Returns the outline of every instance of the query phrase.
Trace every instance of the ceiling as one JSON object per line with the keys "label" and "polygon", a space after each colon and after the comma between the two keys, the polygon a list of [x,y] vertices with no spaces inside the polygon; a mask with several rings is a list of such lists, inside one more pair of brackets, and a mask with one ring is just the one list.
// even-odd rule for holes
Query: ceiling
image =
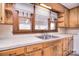
{"label": "ceiling", "polygon": [[60,3],[69,9],[79,6],[79,3]]}

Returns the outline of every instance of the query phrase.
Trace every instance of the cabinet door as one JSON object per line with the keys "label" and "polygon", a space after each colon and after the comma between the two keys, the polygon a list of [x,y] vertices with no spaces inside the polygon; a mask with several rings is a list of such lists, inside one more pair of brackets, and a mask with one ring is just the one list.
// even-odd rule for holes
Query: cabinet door
{"label": "cabinet door", "polygon": [[2,18],[1,20],[2,16],[2,3],[0,3],[0,24],[2,20]]}
{"label": "cabinet door", "polygon": [[53,46],[45,48],[43,50],[43,55],[46,56],[53,56]]}
{"label": "cabinet door", "polygon": [[65,9],[64,13],[59,13],[59,16],[58,21],[64,21],[62,23],[58,23],[58,27],[68,27],[69,25],[69,10],[67,9]]}
{"label": "cabinet door", "polygon": [[78,28],[79,26],[79,6],[78,8]]}
{"label": "cabinet door", "polygon": [[44,56],[57,56],[58,55],[57,46],[52,46],[48,47],[43,50],[44,54]]}
{"label": "cabinet door", "polygon": [[58,43],[57,41],[57,56],[62,56],[63,51],[61,50],[63,50],[62,47],[62,43],[61,39]]}
{"label": "cabinet door", "polygon": [[54,10],[60,12],[64,12],[64,8],[61,4],[57,3],[44,3],[49,6]]}
{"label": "cabinet door", "polygon": [[69,38],[69,45],[68,43],[69,47],[69,53],[72,53],[73,51],[73,38]]}
{"label": "cabinet door", "polygon": [[0,56],[12,56],[16,55],[16,54],[14,50],[6,50],[8,51],[4,51],[0,52]]}
{"label": "cabinet door", "polygon": [[63,55],[67,55],[68,53],[68,48],[69,50],[68,46],[69,48],[68,42],[68,38],[65,38],[63,41]]}
{"label": "cabinet door", "polygon": [[42,56],[42,50],[37,50],[39,51],[34,51],[26,54],[26,56]]}
{"label": "cabinet door", "polygon": [[71,9],[70,12],[70,19],[69,17],[70,21],[69,20],[70,23],[70,27],[77,27],[77,8],[73,8],[75,9]]}
{"label": "cabinet door", "polygon": [[65,13],[64,18],[65,27],[69,27],[69,10],[67,9],[65,9]]}
{"label": "cabinet door", "polygon": [[65,22],[64,17],[64,13],[59,13],[59,16],[58,21],[64,21],[62,23],[58,23],[58,27],[65,27]]}

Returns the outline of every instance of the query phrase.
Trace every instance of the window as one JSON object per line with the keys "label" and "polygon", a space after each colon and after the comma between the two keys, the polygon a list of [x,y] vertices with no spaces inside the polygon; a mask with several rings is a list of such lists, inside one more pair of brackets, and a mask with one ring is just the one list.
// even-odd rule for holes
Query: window
{"label": "window", "polygon": [[25,3],[27,4],[23,3],[17,3],[13,6],[15,7],[14,10],[18,12],[16,13],[15,13],[17,16],[14,15],[14,21],[13,26],[14,30],[13,28],[15,34],[16,33],[30,33],[43,32],[49,32],[55,30],[56,30],[56,22],[54,22],[57,18],[57,13],[53,12],[48,9],[36,4],[31,4],[27,3],[29,4]]}
{"label": "window", "polygon": [[47,9],[37,5],[35,7],[35,30],[48,30],[48,20],[50,12],[51,11]]}
{"label": "window", "polygon": [[50,30],[55,30],[56,29],[56,25],[55,21],[57,20],[57,13],[51,11],[50,18]]}
{"label": "window", "polygon": [[19,4],[15,4],[15,10],[19,11],[18,12],[19,24],[19,29],[22,30],[32,30],[32,22],[31,24],[32,21],[31,16],[33,13],[33,5],[31,4],[17,3]]}

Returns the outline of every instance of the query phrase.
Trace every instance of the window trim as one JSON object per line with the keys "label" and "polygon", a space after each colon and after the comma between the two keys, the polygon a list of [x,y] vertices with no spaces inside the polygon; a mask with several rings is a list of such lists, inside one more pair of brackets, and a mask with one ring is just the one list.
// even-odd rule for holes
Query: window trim
{"label": "window trim", "polygon": [[[32,27],[31,30],[27,30],[25,29],[25,30],[21,30],[19,29],[19,25],[18,24],[19,24],[19,20],[18,17],[16,18],[16,16],[15,16],[15,11],[13,12],[14,14],[13,14],[13,32],[14,34],[22,34],[22,33],[25,33],[26,34],[26,33],[44,33],[44,32],[57,32],[58,30],[57,30],[57,23],[55,23],[56,25],[55,25],[55,30],[50,30],[50,19],[48,20],[48,30],[35,30],[35,5],[38,5],[42,7],[41,5],[33,3],[34,4],[34,12],[31,18],[32,18],[32,26],[31,27]],[[49,9],[50,10],[50,14],[52,10]],[[43,8],[45,8],[44,6]],[[58,12],[55,12],[58,13]],[[50,15],[49,18],[50,18]],[[47,8],[48,9],[48,8]],[[54,12],[54,11],[53,11]],[[17,15],[18,16],[18,15]],[[57,20],[56,20],[57,21]]]}

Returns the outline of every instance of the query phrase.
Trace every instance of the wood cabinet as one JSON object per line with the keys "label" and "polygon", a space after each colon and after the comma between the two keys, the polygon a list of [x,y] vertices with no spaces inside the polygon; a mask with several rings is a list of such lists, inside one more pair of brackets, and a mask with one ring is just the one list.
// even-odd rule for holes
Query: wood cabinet
{"label": "wood cabinet", "polygon": [[25,54],[27,56],[42,56],[42,50],[37,50],[39,51],[35,51]]}
{"label": "wood cabinet", "polygon": [[52,56],[56,55],[56,49],[55,51],[56,47],[54,46],[50,46],[48,47],[43,49],[43,53],[44,51],[43,56]]}
{"label": "wood cabinet", "polygon": [[28,46],[25,48],[27,48],[27,52],[31,52],[42,49],[42,42],[41,44],[37,44]]}
{"label": "wood cabinet", "polygon": [[52,7],[53,10],[59,12],[64,12],[64,8],[61,4],[57,3],[44,3],[47,5],[51,7]]}
{"label": "wood cabinet", "polygon": [[69,44],[68,42],[69,47],[68,52],[69,54],[73,52],[73,38],[71,36],[69,39]]}
{"label": "wood cabinet", "polygon": [[43,47],[42,49],[42,43],[40,44],[36,44],[28,46],[26,46],[26,50],[25,55],[28,56],[42,56],[42,51]]}
{"label": "wood cabinet", "polygon": [[69,38],[65,38],[63,41],[63,55],[67,55],[73,52],[73,37],[67,37]]}
{"label": "wood cabinet", "polygon": [[68,49],[69,47],[68,42],[68,38],[65,38],[63,41],[63,55],[68,55]]}
{"label": "wood cabinet", "polygon": [[60,39],[61,40],[51,41],[45,42],[37,44],[30,45],[26,46],[13,49],[2,51],[0,51],[0,55],[3,56],[65,56],[72,52],[73,50],[73,37],[67,37]]}
{"label": "wood cabinet", "polygon": [[0,24],[2,20],[2,3],[0,3]]}
{"label": "wood cabinet", "polygon": [[63,27],[74,28],[78,28],[79,26],[79,7],[75,7],[77,8],[73,8],[69,10],[65,8],[63,13],[59,13],[59,16],[58,21],[64,21],[62,23],[58,23],[58,27]]}
{"label": "wood cabinet", "polygon": [[59,13],[59,16],[58,21],[63,21],[60,23],[58,23],[58,27],[69,27],[69,10],[65,8],[65,11],[63,13]]}
{"label": "wood cabinet", "polygon": [[78,13],[77,11],[78,15],[78,28],[79,26],[79,6],[78,9]]}
{"label": "wood cabinet", "polygon": [[43,49],[44,47],[43,52],[43,56],[52,56],[56,55],[56,51],[57,47],[54,42],[46,42],[45,44],[44,42]]}
{"label": "wood cabinet", "polygon": [[69,16],[70,27],[77,27],[77,26],[78,18],[77,20],[78,14],[77,15],[78,11],[77,13],[78,9],[79,8],[74,8],[70,10],[70,18]]}
{"label": "wood cabinet", "polygon": [[62,49],[63,51],[62,44],[62,40],[60,40],[58,41],[56,47],[57,45],[57,56],[62,56],[63,52]]}
{"label": "wood cabinet", "polygon": [[13,5],[15,4],[11,3],[4,3],[6,4],[2,3],[2,9],[1,7],[2,11],[2,19],[0,23],[3,24],[12,24],[13,22]]}
{"label": "wood cabinet", "polygon": [[2,51],[1,50],[0,55],[5,56],[19,56],[24,55],[24,47],[20,47],[22,48],[11,49],[11,50]]}
{"label": "wood cabinet", "polygon": [[49,43],[50,45],[49,46],[43,49],[44,53],[43,52],[44,56],[61,56],[62,54],[62,41],[60,40],[55,42],[51,42]]}

